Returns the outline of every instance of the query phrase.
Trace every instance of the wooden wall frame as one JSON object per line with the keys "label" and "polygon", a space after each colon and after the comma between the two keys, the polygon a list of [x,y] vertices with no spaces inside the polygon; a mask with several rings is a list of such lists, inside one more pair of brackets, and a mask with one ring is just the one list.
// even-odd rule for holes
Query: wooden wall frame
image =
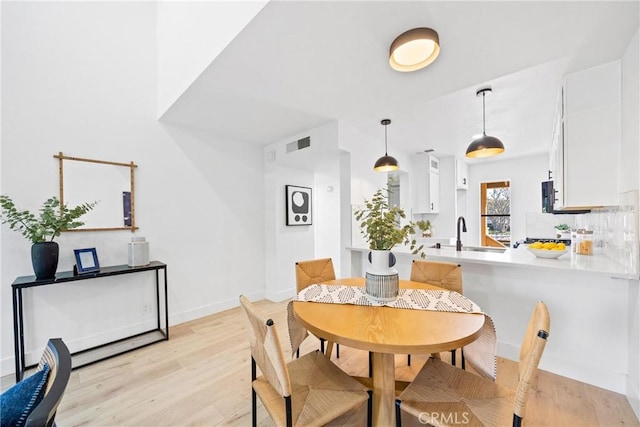
{"label": "wooden wall frame", "polygon": [[84,158],[67,156],[60,152],[56,155],[52,156],[59,160],[59,199],[61,205],[65,204],[64,185],[64,161],[75,161],[107,165],[120,166],[129,168],[130,184],[131,226],[97,227],[77,228],[64,231],[74,232],[97,231],[130,230],[133,232],[138,229],[135,220],[135,200],[134,177],[134,172],[137,165],[132,161],[129,163],[125,163],[108,161]]}

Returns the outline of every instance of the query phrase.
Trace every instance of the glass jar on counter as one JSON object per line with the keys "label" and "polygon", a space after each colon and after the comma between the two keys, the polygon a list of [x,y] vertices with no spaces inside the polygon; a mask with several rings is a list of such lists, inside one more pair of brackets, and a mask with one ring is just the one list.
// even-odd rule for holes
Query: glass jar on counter
{"label": "glass jar on counter", "polygon": [[578,229],[575,233],[575,237],[572,243],[572,251],[578,254],[583,255],[593,255],[593,230]]}

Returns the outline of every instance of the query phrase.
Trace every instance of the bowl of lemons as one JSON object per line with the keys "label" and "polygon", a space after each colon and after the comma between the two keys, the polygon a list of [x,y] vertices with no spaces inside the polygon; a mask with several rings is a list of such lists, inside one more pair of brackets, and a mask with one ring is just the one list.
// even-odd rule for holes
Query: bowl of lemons
{"label": "bowl of lemons", "polygon": [[544,242],[535,242],[529,245],[528,245],[527,249],[537,257],[542,258],[550,258],[552,259],[560,257],[568,252],[564,243]]}

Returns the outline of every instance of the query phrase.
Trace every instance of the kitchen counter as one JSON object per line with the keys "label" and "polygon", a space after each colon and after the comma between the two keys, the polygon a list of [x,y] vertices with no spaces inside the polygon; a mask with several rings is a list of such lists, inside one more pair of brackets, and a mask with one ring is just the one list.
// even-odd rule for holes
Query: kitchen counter
{"label": "kitchen counter", "polygon": [[[526,245],[520,245],[517,249],[509,248],[503,253],[467,251],[457,251],[452,247],[444,247],[440,249],[430,248],[424,249],[426,258],[451,262],[494,265],[501,265],[505,266],[551,270],[574,271],[588,272],[596,274],[601,274],[618,279],[640,279],[639,273],[627,269],[621,264],[601,254],[587,255],[580,255],[569,252],[556,259],[550,259],[538,258],[526,249]],[[408,256],[419,260],[419,256],[412,255],[408,248],[403,246],[398,246],[391,251],[400,259]],[[359,252],[369,252],[367,248],[350,247],[349,250]]]}
{"label": "kitchen counter", "polygon": [[[494,320],[498,338],[497,355],[517,362],[523,335],[533,308],[537,301],[544,301],[549,308],[551,319],[550,337],[540,364],[541,369],[619,393],[625,393],[628,369],[629,335],[634,333],[628,327],[631,297],[638,287],[638,272],[626,271],[622,265],[600,254],[590,256],[568,253],[556,259],[537,258],[523,245],[516,249],[509,248],[502,253],[465,251],[457,252],[454,247],[428,248],[424,250],[428,260],[454,262],[462,266],[464,294],[474,301]],[[368,248],[350,247],[350,272],[340,272],[345,277],[363,276],[369,265],[367,258]],[[401,279],[409,278],[412,260],[420,259],[403,246],[398,246],[392,251],[397,258],[396,269]],[[593,347],[607,348],[608,361],[603,365],[601,358],[584,356],[593,353]]]}

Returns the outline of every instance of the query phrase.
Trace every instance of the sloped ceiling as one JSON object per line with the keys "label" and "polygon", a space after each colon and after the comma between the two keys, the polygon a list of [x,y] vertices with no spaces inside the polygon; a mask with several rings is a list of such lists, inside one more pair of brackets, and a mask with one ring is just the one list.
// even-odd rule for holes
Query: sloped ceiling
{"label": "sloped ceiling", "polygon": [[[207,130],[251,143],[264,145],[289,137],[332,120],[343,120],[372,136],[372,149],[382,150],[383,130],[379,120],[390,117],[389,151],[417,152],[432,147],[437,153],[463,155],[473,136],[482,132],[482,99],[475,96],[476,90],[487,85],[493,86],[493,94],[486,98],[487,134],[499,137],[507,147],[506,157],[545,152],[549,149],[559,86],[563,75],[620,58],[639,24],[639,1],[503,2],[420,1],[416,2],[377,1],[334,2],[322,1],[271,1],[224,50],[165,114],[162,120]],[[432,27],[440,34],[441,52],[439,58],[427,68],[413,73],[399,73],[388,67],[388,49],[394,38],[406,30],[420,26]]]}

